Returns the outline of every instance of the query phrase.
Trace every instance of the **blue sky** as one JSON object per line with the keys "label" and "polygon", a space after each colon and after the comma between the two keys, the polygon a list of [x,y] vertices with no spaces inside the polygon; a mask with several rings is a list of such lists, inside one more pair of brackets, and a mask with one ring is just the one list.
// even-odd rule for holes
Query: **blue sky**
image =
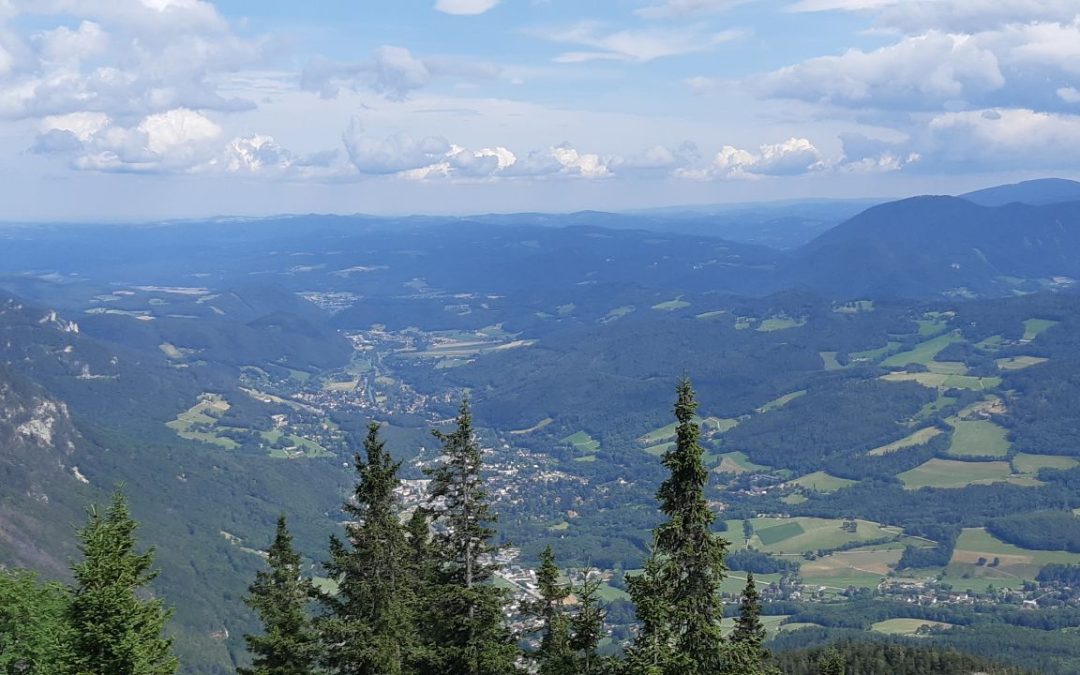
{"label": "blue sky", "polygon": [[322,0],[312,3],[277,0],[0,0],[0,177],[8,188],[0,220],[127,219],[312,212],[443,213],[532,210],[625,209],[679,204],[821,197],[899,196],[925,192],[955,192],[999,182],[1049,175],[1080,177],[1080,3],[1074,0]]}

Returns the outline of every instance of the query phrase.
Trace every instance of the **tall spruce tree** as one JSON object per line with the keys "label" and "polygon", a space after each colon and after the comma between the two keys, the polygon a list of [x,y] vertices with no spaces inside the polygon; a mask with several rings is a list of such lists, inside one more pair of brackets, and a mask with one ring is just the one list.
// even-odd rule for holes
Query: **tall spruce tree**
{"label": "tall spruce tree", "polygon": [[761,612],[761,603],[752,572],[748,572],[745,586],[741,596],[740,613],[736,621],[735,629],[731,638],[733,642],[745,646],[751,654],[755,654],[762,660],[768,655],[763,645],[766,638],[766,630],[760,618]]}
{"label": "tall spruce tree", "polygon": [[417,641],[410,660],[412,672],[421,673],[433,672],[436,666],[434,656],[439,648],[432,637],[434,633],[434,624],[431,610],[436,593],[435,587],[439,566],[430,537],[430,524],[427,510],[417,507],[413,512],[406,525],[408,548],[406,563],[413,590],[410,596],[411,610],[417,637]]}
{"label": "tall spruce tree", "polygon": [[263,626],[263,635],[245,635],[244,639],[253,658],[252,667],[238,670],[241,675],[307,675],[314,673],[318,655],[318,642],[307,612],[307,606],[314,594],[312,582],[303,576],[301,556],[294,550],[292,537],[287,528],[285,515],[278,518],[274,540],[268,551],[267,559],[269,571],[258,571],[245,601],[259,616]]}
{"label": "tall spruce tree", "polygon": [[324,664],[334,673],[353,675],[399,675],[406,673],[417,641],[413,616],[413,579],[408,565],[409,547],[404,529],[399,520],[394,490],[399,484],[398,473],[401,463],[393,460],[379,436],[380,425],[371,423],[364,444],[365,456],[355,454],[354,461],[359,480],[352,499],[342,507],[352,520],[345,526],[347,543],[333,535],[330,544],[330,559],[325,566],[328,575],[338,582],[338,593],[319,595],[327,613],[316,622],[324,645]]}
{"label": "tall spruce tree", "polygon": [[87,525],[79,533],[83,560],[72,567],[75,582],[66,617],[72,632],[71,653],[68,672],[85,675],[170,675],[176,671],[178,663],[171,650],[171,639],[164,636],[163,631],[171,613],[160,599],[142,597],[148,585],[158,574],[153,568],[153,550],[135,553],[137,524],[131,516],[126,499],[118,489],[104,513],[95,506],[90,507]]}
{"label": "tall spruce tree", "polygon": [[469,406],[466,399],[461,405],[454,430],[447,434],[434,429],[433,434],[443,443],[443,461],[429,472],[432,477],[430,492],[436,529],[433,546],[440,563],[436,590],[433,598],[434,622],[432,637],[437,645],[439,672],[449,675],[504,675],[515,672],[515,663],[519,654],[514,638],[505,623],[502,612],[506,599],[505,591],[489,583],[497,567],[494,557],[499,548],[492,543],[495,532],[492,526],[496,519],[481,474],[483,459],[474,434]]}
{"label": "tall spruce tree", "polygon": [[577,611],[570,620],[571,637],[570,646],[574,656],[574,668],[567,672],[576,675],[600,675],[610,672],[614,664],[612,657],[601,657],[598,653],[600,642],[605,637],[604,625],[606,613],[599,603],[599,590],[602,580],[598,577],[590,580],[591,569],[587,568],[582,571],[583,582],[575,590],[577,597]]}
{"label": "tall spruce tree", "polygon": [[572,675],[575,671],[570,645],[570,621],[565,610],[565,603],[571,591],[559,581],[559,571],[552,548],[549,544],[540,555],[540,566],[537,572],[537,582],[539,597],[530,607],[531,613],[540,620],[542,633],[539,648],[533,657],[537,661],[540,675]]}
{"label": "tall spruce tree", "polygon": [[708,476],[699,439],[701,431],[693,419],[697,406],[690,381],[684,378],[677,386],[675,446],[664,455],[663,463],[670,473],[657,492],[660,509],[668,519],[654,530],[653,552],[642,576],[630,579],[629,591],[636,606],[640,623],[639,633],[630,650],[630,664],[633,672],[690,675],[710,675],[721,671],[725,660],[725,650],[720,628],[723,609],[719,594],[719,586],[725,575],[724,559],[727,542],[711,530],[714,518],[704,494]]}
{"label": "tall spruce tree", "polygon": [[670,670],[670,665],[673,659],[673,642],[671,638],[672,623],[669,619],[671,606],[666,595],[666,590],[660,583],[660,564],[655,553],[646,560],[643,571],[639,574],[626,577],[627,590],[635,607],[635,613],[638,620],[637,635],[626,651],[626,675],[662,675]]}

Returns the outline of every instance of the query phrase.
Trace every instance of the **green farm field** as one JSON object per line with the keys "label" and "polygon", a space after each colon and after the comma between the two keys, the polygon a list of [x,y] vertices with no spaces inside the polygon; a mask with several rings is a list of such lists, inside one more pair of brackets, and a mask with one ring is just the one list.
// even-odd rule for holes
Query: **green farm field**
{"label": "green farm field", "polygon": [[896,354],[882,361],[881,366],[886,367],[902,367],[911,363],[927,365],[934,360],[939,353],[952,344],[962,341],[962,337],[956,333],[949,333],[918,344],[911,350]]}
{"label": "green farm field", "polygon": [[945,629],[954,627],[953,624],[922,619],[918,619],[896,618],[874,623],[869,629],[873,632],[889,635],[912,636],[917,634],[922,629],[932,628]]}
{"label": "green farm field", "polygon": [[807,584],[842,590],[850,586],[873,588],[895,568],[903,552],[901,544],[897,543],[891,546],[864,550],[843,551],[802,563],[799,574]]}
{"label": "green farm field", "polygon": [[764,319],[756,329],[761,332],[772,332],[800,327],[806,324],[807,319],[803,318],[797,319],[785,316],[777,316]]}
{"label": "green farm field", "polygon": [[770,467],[753,463],[743,452],[732,452],[719,455],[719,465],[714,469],[718,472],[740,474],[761,471],[768,471]]}
{"label": "green farm field", "polygon": [[[903,531],[899,528],[884,526],[870,521],[856,520],[856,532],[851,532],[842,528],[843,520],[837,519],[807,517],[777,518],[768,517],[751,519],[755,534],[750,543],[756,548],[767,553],[782,554],[800,554],[860,542],[900,536]],[[727,521],[728,533],[741,537],[743,524],[741,520]]]}
{"label": "green farm field", "polygon": [[968,421],[964,420],[949,420],[954,429],[948,454],[959,457],[974,456],[1007,457],[1011,444],[1007,438],[1007,430],[991,421],[987,420]]}
{"label": "green farm field", "polygon": [[1013,474],[1011,465],[1006,461],[981,461],[969,462],[934,458],[915,468],[897,475],[907,489],[918,489],[926,487],[943,488],[960,488],[968,485],[1006,482],[1023,486],[1038,486],[1040,482],[1032,478]]}
{"label": "green farm field", "polygon": [[[982,579],[1010,581],[1013,586],[1025,579],[1033,580],[1043,566],[1053,563],[1062,564],[1080,564],[1080,555],[1063,551],[1040,551],[1024,549],[1000,540],[982,528],[965,528],[958,539],[947,571],[950,576],[961,577],[965,574]],[[994,558],[999,559],[996,566],[991,564]],[[979,564],[979,559],[984,559],[984,564]]]}
{"label": "green farm field", "polygon": [[870,456],[882,456],[908,448],[923,445],[944,432],[936,427],[928,427],[919,430],[904,438],[886,445],[881,446],[868,452]]}
{"label": "green farm field", "polygon": [[802,390],[786,394],[766,403],[762,406],[758,408],[756,412],[763,414],[782,408],[787,405],[792,401],[806,394],[807,390]]}
{"label": "green farm field", "polygon": [[573,446],[576,451],[584,455],[593,455],[599,450],[600,446],[599,442],[592,438],[587,432],[580,430],[560,440],[564,443],[567,443]]}
{"label": "green farm field", "polygon": [[893,353],[901,347],[901,343],[896,341],[890,341],[884,346],[877,349],[849,353],[849,360],[853,362],[876,362]]}
{"label": "green farm field", "polygon": [[168,427],[176,432],[179,437],[186,439],[218,446],[228,450],[234,450],[238,445],[235,441],[229,438],[220,437],[212,430],[217,426],[220,416],[229,410],[231,406],[224,398],[217,394],[203,394],[195,405],[178,415],[176,419],[166,423]]}
{"label": "green farm field", "polygon": [[1053,320],[1036,318],[1032,318],[1024,321],[1025,332],[1022,339],[1025,341],[1030,341],[1035,339],[1045,331],[1057,325],[1060,322]]}
{"label": "green farm field", "polygon": [[995,362],[998,368],[1005,371],[1012,371],[1025,369],[1033,366],[1040,365],[1047,362],[1047,358],[1031,356],[1016,356],[1012,357],[997,359]]}
{"label": "green farm field", "polygon": [[1038,455],[1019,453],[1012,458],[1013,469],[1018,473],[1027,474],[1037,474],[1039,470],[1046,468],[1067,470],[1076,467],[1080,462],[1072,457],[1056,455]]}
{"label": "green farm field", "polygon": [[799,478],[790,482],[791,484],[799,486],[811,491],[827,493],[833,492],[854,485],[855,481],[850,480],[833,476],[823,471],[818,471]]}

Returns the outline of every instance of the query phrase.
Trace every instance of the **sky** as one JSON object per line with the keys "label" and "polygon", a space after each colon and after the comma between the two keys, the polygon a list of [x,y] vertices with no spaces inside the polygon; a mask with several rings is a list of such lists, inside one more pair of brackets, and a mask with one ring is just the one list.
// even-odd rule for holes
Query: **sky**
{"label": "sky", "polygon": [[815,198],[887,197],[958,192],[998,183],[1051,175],[1080,179],[1080,0],[317,0],[0,0],[0,221],[118,220],[296,213],[448,214],[525,211],[626,210],[660,206]]}

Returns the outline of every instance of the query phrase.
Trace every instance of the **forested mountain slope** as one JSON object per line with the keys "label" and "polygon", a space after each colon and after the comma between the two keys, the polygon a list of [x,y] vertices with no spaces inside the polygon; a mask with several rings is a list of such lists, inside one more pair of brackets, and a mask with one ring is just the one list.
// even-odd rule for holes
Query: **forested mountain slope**
{"label": "forested mountain slope", "polygon": [[1034,206],[1014,203],[998,207],[984,207],[956,197],[919,197],[874,207],[827,232],[798,251],[786,271],[786,282],[842,297],[914,297],[992,295],[1007,295],[1015,291],[1031,291],[1071,282],[1080,274],[1080,202]]}

